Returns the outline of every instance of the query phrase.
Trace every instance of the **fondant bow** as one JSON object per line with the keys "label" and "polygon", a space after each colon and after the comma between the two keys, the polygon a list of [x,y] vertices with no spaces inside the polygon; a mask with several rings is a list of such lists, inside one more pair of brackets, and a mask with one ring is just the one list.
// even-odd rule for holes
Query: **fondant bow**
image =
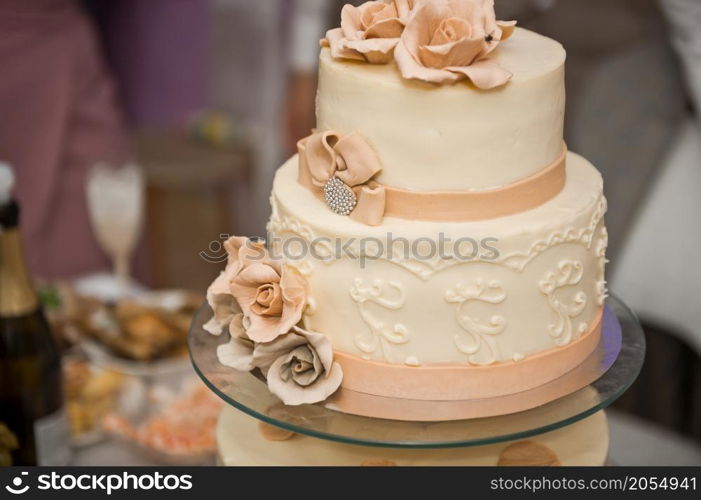
{"label": "fondant bow", "polygon": [[363,224],[375,226],[381,224],[385,210],[385,188],[371,179],[382,170],[378,157],[368,143],[356,132],[345,136],[333,130],[314,134],[298,142],[299,158],[299,182],[323,199],[323,188],[334,175],[353,191],[357,200],[357,204],[350,214],[351,218]]}

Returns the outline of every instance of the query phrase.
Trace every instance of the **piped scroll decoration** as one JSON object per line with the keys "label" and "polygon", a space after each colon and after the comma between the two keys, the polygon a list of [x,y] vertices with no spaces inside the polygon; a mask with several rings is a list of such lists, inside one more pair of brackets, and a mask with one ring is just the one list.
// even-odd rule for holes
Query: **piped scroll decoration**
{"label": "piped scroll decoration", "polygon": [[[473,286],[468,287],[461,283],[446,292],[445,299],[450,303],[457,304],[456,317],[458,323],[464,331],[454,337],[454,342],[459,351],[467,355],[469,363],[479,365],[490,364],[498,360],[498,349],[494,337],[504,331],[507,325],[507,319],[500,315],[493,315],[486,323],[477,318],[472,316],[465,311],[465,307],[471,302],[476,301],[491,304],[499,304],[505,301],[507,295],[501,282],[495,280],[487,282],[482,279],[477,279]],[[484,359],[480,359],[479,353],[484,353]]]}
{"label": "piped scroll decoration", "polygon": [[605,269],[606,265],[609,261],[606,257],[606,253],[608,245],[608,233],[606,227],[602,227],[595,249],[598,260],[597,278],[597,304],[603,306],[608,296],[608,290],[605,275]]}
{"label": "piped scroll decoration", "polygon": [[555,340],[556,345],[561,346],[569,344],[575,338],[579,336],[586,327],[583,323],[575,330],[571,321],[584,311],[587,301],[587,294],[582,291],[576,292],[571,301],[566,302],[561,299],[558,291],[564,288],[580,284],[583,277],[583,265],[580,261],[564,260],[559,263],[557,271],[549,272],[539,284],[540,291],[547,296],[550,307],[556,312],[558,318],[556,323],[548,326],[550,334]]}
{"label": "piped scroll decoration", "polygon": [[406,344],[410,339],[409,332],[405,325],[398,323],[391,325],[375,317],[368,308],[368,304],[374,304],[382,308],[390,310],[400,310],[406,303],[404,291],[401,285],[395,282],[387,282],[377,279],[372,282],[368,287],[361,278],[356,278],[350,292],[352,300],[357,304],[360,316],[370,329],[370,335],[356,334],[355,339],[355,344],[365,355],[367,359],[380,348],[384,359],[392,363],[391,346]]}

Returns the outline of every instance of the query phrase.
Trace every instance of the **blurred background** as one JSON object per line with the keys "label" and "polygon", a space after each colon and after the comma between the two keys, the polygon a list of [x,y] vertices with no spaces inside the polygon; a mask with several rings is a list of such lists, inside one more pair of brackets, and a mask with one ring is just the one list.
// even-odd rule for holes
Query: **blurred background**
{"label": "blurred background", "polygon": [[[17,177],[16,197],[23,208],[22,228],[29,268],[40,286],[46,310],[65,350],[67,394],[77,464],[151,463],[189,454],[194,462],[213,453],[213,440],[191,432],[193,420],[183,421],[181,408],[198,407],[196,426],[214,426],[218,405],[197,383],[183,354],[188,319],[221,268],[222,242],[230,234],[264,235],[272,175],[314,125],[314,102],[319,38],[339,21],[340,0],[0,0],[0,160],[13,164]],[[701,261],[696,254],[701,245],[701,135],[701,3],[697,0],[496,0],[499,19],[517,19],[521,25],[561,41],[568,51],[566,140],[571,149],[589,158],[604,174],[609,205],[610,287],[638,313],[648,334],[648,358],[641,377],[612,411],[612,458],[620,464],[701,464]],[[152,405],[137,425],[114,410],[119,407],[132,417],[144,412],[144,405]],[[145,299],[124,301],[124,282]],[[88,349],[74,349],[78,339],[88,338]]]}

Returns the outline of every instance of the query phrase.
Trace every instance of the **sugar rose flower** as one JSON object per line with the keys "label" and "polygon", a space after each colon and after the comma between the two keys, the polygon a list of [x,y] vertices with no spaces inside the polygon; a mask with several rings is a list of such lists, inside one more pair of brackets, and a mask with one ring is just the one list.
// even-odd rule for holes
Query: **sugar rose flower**
{"label": "sugar rose flower", "polygon": [[221,335],[223,331],[228,330],[229,325],[233,320],[237,313],[241,312],[239,307],[231,293],[229,284],[233,277],[232,272],[232,268],[229,267],[220,274],[210,286],[207,291],[207,301],[214,314],[213,317],[202,327],[209,333],[216,336]]}
{"label": "sugar rose flower", "polygon": [[328,31],[322,45],[330,47],[333,58],[353,59],[378,64],[388,63],[404,29],[404,21],[409,15],[412,8],[417,0],[391,0],[389,1],[368,1],[359,6],[347,5],[343,7],[341,17],[341,27]]}
{"label": "sugar rose flower", "polygon": [[204,325],[205,330],[214,335],[220,335],[225,329],[229,329],[238,314],[243,314],[246,326],[246,335],[255,342],[269,342],[286,333],[301,320],[303,310],[306,304],[306,282],[296,269],[285,264],[280,260],[271,258],[263,242],[252,241],[246,238],[235,237],[228,240],[224,245],[228,255],[227,267],[208,289],[207,300],[214,313],[213,318]]}
{"label": "sugar rose flower", "polygon": [[434,83],[454,82],[468,77],[477,88],[490,89],[503,85],[511,79],[512,75],[495,61],[487,57],[500,43],[510,37],[515,28],[516,21],[502,22],[496,20],[494,9],[494,0],[440,0],[419,3],[407,22],[405,29],[395,50],[395,59],[404,78],[422,80]]}
{"label": "sugar rose flower", "polygon": [[339,388],[342,381],[343,375],[340,365],[333,360],[333,351],[328,338],[323,335],[294,327],[289,333],[267,344],[257,344],[254,350],[252,364],[261,369],[265,375],[270,391],[281,399],[284,404],[292,406],[317,403],[325,400]]}
{"label": "sugar rose flower", "polygon": [[254,257],[265,257],[267,253],[261,244],[252,241],[244,237],[232,237],[223,244],[227,254],[227,266],[209,287],[207,291],[207,301],[214,314],[212,318],[202,327],[212,335],[220,336],[224,330],[228,330],[229,325],[236,315],[241,314],[241,310],[231,291],[231,282],[247,261]]}
{"label": "sugar rose flower", "polygon": [[240,306],[247,323],[245,332],[249,338],[256,342],[269,342],[286,333],[301,320],[306,301],[306,284],[304,279],[296,269],[270,257],[263,243],[246,240],[243,244],[239,239],[228,242],[227,249],[229,253],[229,266],[233,268],[229,285],[232,296]]}
{"label": "sugar rose flower", "polygon": [[244,324],[244,319],[243,314],[239,313],[230,321],[228,330],[231,336],[229,343],[218,346],[217,351],[217,356],[221,364],[233,368],[238,371],[247,372],[253,370],[255,367],[253,363],[254,342],[248,338]]}

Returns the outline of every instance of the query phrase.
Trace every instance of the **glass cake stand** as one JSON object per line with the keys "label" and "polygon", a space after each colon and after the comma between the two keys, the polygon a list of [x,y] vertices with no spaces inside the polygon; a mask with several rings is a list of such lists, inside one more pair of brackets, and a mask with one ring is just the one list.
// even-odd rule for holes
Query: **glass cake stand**
{"label": "glass cake stand", "polygon": [[[342,413],[321,405],[285,406],[268,389],[263,379],[251,373],[238,372],[219,363],[216,354],[216,346],[228,342],[228,335],[212,336],[203,330],[202,325],[210,319],[212,312],[206,304],[196,313],[189,336],[189,347],[192,362],[196,372],[210,389],[227,403],[255,418],[281,428],[312,437],[349,444],[378,447],[427,449],[478,446],[523,439],[565,427],[594,414],[610,405],[627,390],[637,377],[643,364],[645,352],[645,337],[639,322],[632,311],[618,298],[610,297],[607,302],[602,341],[589,362],[589,368],[579,370],[579,383],[569,374],[547,385],[551,387],[564,387],[567,392],[557,399],[524,411],[488,417],[441,422],[418,422],[382,419]],[[538,401],[539,389],[535,389],[526,394],[514,395],[518,398]],[[503,403],[509,408],[508,395]]]}

